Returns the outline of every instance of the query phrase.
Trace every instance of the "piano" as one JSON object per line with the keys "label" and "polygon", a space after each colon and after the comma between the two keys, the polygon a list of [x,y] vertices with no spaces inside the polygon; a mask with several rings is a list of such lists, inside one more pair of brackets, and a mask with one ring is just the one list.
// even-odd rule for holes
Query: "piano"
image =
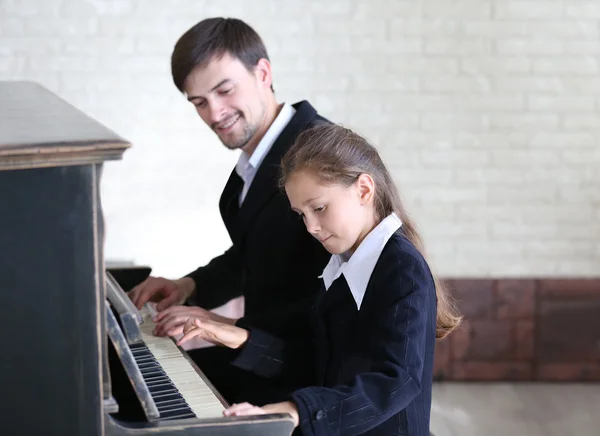
{"label": "piano", "polygon": [[30,435],[90,436],[97,435],[212,435],[289,436],[293,429],[291,417],[285,414],[258,415],[249,417],[223,417],[222,412],[227,405],[202,372],[170,338],[159,338],[152,335],[152,305],[139,311],[133,306],[120,285],[106,268],[103,252],[104,226],[100,190],[103,162],[120,159],[130,144],[109,129],[37,83],[22,81],[0,81],[0,278],[2,325],[0,339],[3,349],[0,361],[0,434],[11,436]]}

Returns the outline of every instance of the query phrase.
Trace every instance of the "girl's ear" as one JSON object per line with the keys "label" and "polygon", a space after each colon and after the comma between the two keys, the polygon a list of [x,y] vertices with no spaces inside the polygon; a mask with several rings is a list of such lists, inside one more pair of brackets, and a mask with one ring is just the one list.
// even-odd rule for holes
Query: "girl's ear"
{"label": "girl's ear", "polygon": [[375,191],[375,184],[373,179],[369,174],[363,173],[357,178],[356,185],[361,205],[369,204],[373,202]]}

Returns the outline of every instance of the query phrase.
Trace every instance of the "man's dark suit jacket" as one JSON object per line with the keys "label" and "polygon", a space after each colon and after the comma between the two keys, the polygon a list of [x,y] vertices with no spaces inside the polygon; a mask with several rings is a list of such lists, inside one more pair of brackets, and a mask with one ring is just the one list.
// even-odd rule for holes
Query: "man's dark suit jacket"
{"label": "man's dark suit jacket", "polygon": [[[242,327],[252,326],[286,339],[305,337],[310,330],[309,323],[311,310],[320,286],[318,277],[326,265],[330,256],[320,243],[308,233],[302,219],[292,211],[284,190],[279,187],[280,163],[282,157],[302,131],[318,122],[326,122],[306,100],[293,105],[297,112],[275,141],[260,166],[240,208],[239,197],[244,182],[233,170],[222,194],[219,205],[222,218],[233,243],[232,247],[222,255],[188,275],[195,281],[197,290],[194,303],[206,309],[217,307],[238,296],[245,296],[245,316],[236,323]],[[189,353],[211,379],[208,359],[221,362],[234,356],[230,350],[220,348],[204,352],[199,351]],[[216,375],[212,377],[235,379],[231,374]],[[235,395],[236,400],[251,400],[257,398],[242,395],[241,399]],[[246,380],[236,379],[235,383],[243,385]],[[212,380],[219,390],[220,381]]]}
{"label": "man's dark suit jacket", "polygon": [[433,365],[436,328],[436,295],[434,282],[427,263],[399,229],[386,243],[371,276],[359,311],[343,275],[335,280],[326,292],[323,286],[315,308],[313,341],[290,343],[254,328],[233,365],[264,377],[276,379],[287,373],[297,373],[303,361],[312,360],[317,374],[315,386],[299,389],[288,397],[298,406],[300,421],[299,433],[305,436],[314,435],[364,434],[373,436],[394,435],[429,436]]}

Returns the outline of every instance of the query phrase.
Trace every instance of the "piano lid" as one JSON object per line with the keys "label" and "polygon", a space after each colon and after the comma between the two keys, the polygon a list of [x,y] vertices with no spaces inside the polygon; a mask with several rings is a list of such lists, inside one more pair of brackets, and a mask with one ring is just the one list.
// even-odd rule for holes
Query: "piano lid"
{"label": "piano lid", "polygon": [[120,159],[125,149],[131,144],[103,125],[35,82],[21,81],[0,81],[0,170],[73,165],[82,165]]}

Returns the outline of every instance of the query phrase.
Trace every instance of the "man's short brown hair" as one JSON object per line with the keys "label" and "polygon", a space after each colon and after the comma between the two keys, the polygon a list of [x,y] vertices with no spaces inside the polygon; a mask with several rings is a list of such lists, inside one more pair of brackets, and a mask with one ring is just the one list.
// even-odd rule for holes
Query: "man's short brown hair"
{"label": "man's short brown hair", "polygon": [[202,20],[191,28],[180,37],[175,46],[171,58],[171,68],[173,80],[177,88],[182,92],[184,83],[187,77],[195,67],[205,65],[215,57],[219,58],[227,54],[241,61],[250,72],[262,58],[269,60],[266,48],[262,40],[255,30],[243,21],[235,18],[228,18],[216,17]]}

